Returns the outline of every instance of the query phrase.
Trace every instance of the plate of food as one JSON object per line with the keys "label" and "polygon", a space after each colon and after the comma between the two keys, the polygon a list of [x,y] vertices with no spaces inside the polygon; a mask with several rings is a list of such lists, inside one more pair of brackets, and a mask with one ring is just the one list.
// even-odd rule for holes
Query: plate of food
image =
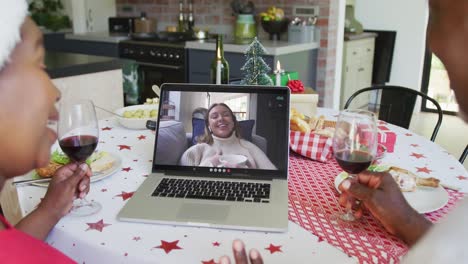
{"label": "plate of food", "polygon": [[[91,176],[90,181],[93,182],[106,178],[118,171],[121,168],[122,162],[120,157],[114,154],[104,151],[96,151],[86,161],[95,175]],[[70,162],[69,158],[64,154],[56,149],[51,155],[51,159],[47,167],[37,169],[32,172],[32,179],[50,178],[59,168]],[[49,183],[47,182],[33,182],[30,184],[37,186],[43,187],[47,187]]]}
{"label": "plate of food", "polygon": [[[371,165],[368,170],[379,172],[388,171],[399,186],[404,196],[408,202],[414,209],[420,213],[427,213],[435,211],[441,208],[447,204],[449,199],[449,196],[446,190],[440,185],[440,181],[438,179],[431,177],[421,177],[410,171],[395,166],[383,165]],[[349,175],[345,172],[342,172],[335,177],[334,184],[337,191],[340,192],[339,188],[338,188],[342,181],[346,179]]]}

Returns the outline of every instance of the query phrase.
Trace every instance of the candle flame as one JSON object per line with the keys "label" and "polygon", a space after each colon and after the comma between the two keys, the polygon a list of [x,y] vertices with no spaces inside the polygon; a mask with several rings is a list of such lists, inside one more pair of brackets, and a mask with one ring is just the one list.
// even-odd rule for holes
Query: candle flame
{"label": "candle flame", "polygon": [[276,65],[276,69],[279,73],[281,70],[281,65],[279,60],[278,60]]}

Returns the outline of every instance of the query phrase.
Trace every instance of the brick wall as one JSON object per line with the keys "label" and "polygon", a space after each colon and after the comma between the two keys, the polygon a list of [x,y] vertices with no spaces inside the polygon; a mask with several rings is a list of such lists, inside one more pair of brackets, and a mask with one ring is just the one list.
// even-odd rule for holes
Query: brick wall
{"label": "brick wall", "polygon": [[[338,20],[338,8],[339,0],[251,0],[255,3],[257,13],[262,12],[272,5],[283,8],[286,16],[292,17],[292,5],[318,5],[320,8],[320,15],[317,24],[321,31],[321,37],[319,54],[318,58],[317,81],[317,87],[314,87],[320,95],[320,106],[331,106],[333,95],[334,86],[337,24]],[[137,16],[143,11],[147,13],[148,17],[156,18],[158,22],[158,29],[163,30],[166,25],[176,25],[178,16],[178,5],[179,1],[175,0],[116,0],[117,4],[117,14],[121,16]],[[231,0],[193,0],[194,4],[194,12],[195,26],[201,27],[208,26],[220,26],[224,28],[224,33],[232,33],[232,29],[236,18],[232,16],[230,4]],[[267,36],[260,26],[258,32],[261,38]]]}

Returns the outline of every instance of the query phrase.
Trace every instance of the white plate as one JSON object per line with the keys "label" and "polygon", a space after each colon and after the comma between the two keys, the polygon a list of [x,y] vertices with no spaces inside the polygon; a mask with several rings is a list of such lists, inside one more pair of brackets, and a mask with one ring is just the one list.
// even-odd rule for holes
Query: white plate
{"label": "white plate", "polygon": [[[121,125],[127,128],[132,129],[147,129],[146,126],[146,122],[149,120],[156,120],[156,117],[138,118],[133,118],[117,117],[118,120]],[[158,105],[150,104],[152,105],[137,105],[129,106],[115,110],[116,115],[123,116],[124,111],[145,110],[158,110]]]}
{"label": "white plate", "polygon": [[[440,185],[436,188],[426,187],[417,187],[416,191],[412,192],[403,192],[403,195],[411,206],[419,213],[427,213],[435,211],[441,208],[447,204],[449,199],[448,192]],[[334,180],[334,185],[337,191],[341,193],[338,187],[344,179],[346,179],[348,175],[346,172],[342,172],[336,176]]]}
{"label": "white plate", "polygon": [[[91,176],[90,181],[93,182],[98,181],[105,178],[110,176],[116,172],[120,169],[122,165],[122,161],[120,157],[117,155],[112,153],[108,153],[114,160],[113,166],[110,168],[101,172],[101,173],[95,176]],[[41,187],[48,187],[49,183],[47,182],[39,182],[35,183],[31,183],[31,185],[33,185]],[[36,174],[34,174],[33,177],[34,179],[40,177]]]}

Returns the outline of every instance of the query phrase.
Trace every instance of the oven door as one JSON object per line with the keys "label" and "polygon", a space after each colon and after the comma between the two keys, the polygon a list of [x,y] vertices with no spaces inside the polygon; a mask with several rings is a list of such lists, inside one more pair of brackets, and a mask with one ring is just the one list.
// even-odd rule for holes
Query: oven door
{"label": "oven door", "polygon": [[152,98],[157,97],[152,88],[153,85],[157,85],[160,86],[164,83],[186,83],[186,73],[184,65],[174,65],[158,64],[143,62],[136,62],[139,66],[138,73],[139,71],[140,93],[139,99],[140,103],[144,103],[146,100],[146,98]]}

